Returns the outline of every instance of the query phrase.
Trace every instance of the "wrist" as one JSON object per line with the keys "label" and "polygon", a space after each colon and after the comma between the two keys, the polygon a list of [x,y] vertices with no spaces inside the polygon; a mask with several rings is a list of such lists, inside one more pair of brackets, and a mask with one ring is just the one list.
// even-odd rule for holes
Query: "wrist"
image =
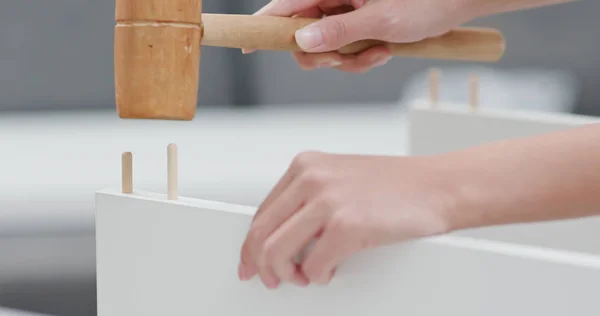
{"label": "wrist", "polygon": [[485,188],[485,185],[481,185],[482,179],[482,175],[459,161],[454,155],[445,154],[431,157],[430,165],[435,166],[440,182],[437,186],[440,188],[437,201],[441,201],[438,211],[444,227],[445,233],[449,233],[460,230],[479,227],[487,225],[484,211],[476,205],[481,205],[481,200],[488,197],[483,196],[481,188]]}
{"label": "wrist", "polygon": [[[420,197],[422,203],[421,208],[425,211],[427,227],[425,235],[438,235],[450,233],[454,231],[476,226],[478,221],[474,218],[473,213],[467,210],[467,206],[471,204],[468,190],[469,186],[464,178],[465,171],[459,170],[462,166],[452,163],[453,157],[446,157],[446,155],[434,155],[436,156],[418,157],[410,158],[414,164],[413,168],[419,170],[419,174],[418,179],[413,179],[414,183],[425,196]],[[400,187],[404,186],[405,176],[399,177]]]}

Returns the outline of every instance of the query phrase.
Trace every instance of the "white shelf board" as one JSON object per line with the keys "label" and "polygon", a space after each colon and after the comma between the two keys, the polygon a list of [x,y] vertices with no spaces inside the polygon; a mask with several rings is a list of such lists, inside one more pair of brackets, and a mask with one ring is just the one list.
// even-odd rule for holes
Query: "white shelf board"
{"label": "white shelf board", "polygon": [[242,282],[237,279],[239,251],[256,208],[219,202],[185,198],[175,201],[166,200],[166,195],[137,192],[131,195],[108,189],[97,193],[97,231],[98,316],[205,315],[298,315],[416,315],[423,316],[454,315],[472,316],[537,315],[553,316],[597,314],[597,294],[600,289],[600,256],[596,256],[524,245],[478,240],[466,237],[442,236],[382,247],[358,253],[340,266],[332,283],[326,286],[312,286],[302,289],[286,283],[275,291],[266,289],[256,278],[249,282]]}

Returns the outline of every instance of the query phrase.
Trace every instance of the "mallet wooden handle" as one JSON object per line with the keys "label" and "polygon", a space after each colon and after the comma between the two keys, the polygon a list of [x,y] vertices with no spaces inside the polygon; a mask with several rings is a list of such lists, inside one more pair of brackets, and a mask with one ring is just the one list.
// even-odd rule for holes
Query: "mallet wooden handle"
{"label": "mallet wooden handle", "polygon": [[[203,35],[202,40],[202,45],[209,46],[263,50],[299,51],[294,35],[297,30],[317,20],[316,19],[224,14],[202,14]],[[366,40],[353,43],[340,49],[340,53],[356,53],[374,45],[385,45],[391,49],[393,55],[407,57],[457,60],[491,62],[499,60],[505,52],[504,36],[498,30],[485,28],[471,28],[463,27],[455,29],[444,35],[413,43],[389,43],[373,40]]]}

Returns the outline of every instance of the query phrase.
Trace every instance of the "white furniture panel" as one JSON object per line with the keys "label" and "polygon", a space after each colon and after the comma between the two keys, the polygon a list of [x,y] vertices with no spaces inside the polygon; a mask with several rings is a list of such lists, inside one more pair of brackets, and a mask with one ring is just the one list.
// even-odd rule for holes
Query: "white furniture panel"
{"label": "white furniture panel", "polygon": [[244,283],[236,279],[240,248],[255,209],[238,205],[187,198],[167,200],[165,195],[137,192],[128,195],[109,189],[97,193],[96,200],[98,299],[98,316],[226,315],[230,316],[253,315],[283,315],[294,316],[317,315],[400,315],[423,316],[453,315],[470,316],[540,315],[549,316],[580,315],[598,315],[597,297],[600,290],[600,257],[522,245],[478,240],[464,237],[444,236],[370,250],[356,255],[340,267],[332,283],[327,286],[303,288],[285,285],[277,290],[268,290],[256,279]]}
{"label": "white furniture panel", "polygon": [[600,118],[563,113],[536,111],[525,111],[510,109],[487,108],[482,107],[473,112],[466,104],[441,103],[434,107],[426,100],[418,100],[411,105],[408,118],[409,126],[409,153],[413,155],[430,155],[478,145],[489,142],[511,138],[532,136],[579,126],[585,124],[600,123]]}

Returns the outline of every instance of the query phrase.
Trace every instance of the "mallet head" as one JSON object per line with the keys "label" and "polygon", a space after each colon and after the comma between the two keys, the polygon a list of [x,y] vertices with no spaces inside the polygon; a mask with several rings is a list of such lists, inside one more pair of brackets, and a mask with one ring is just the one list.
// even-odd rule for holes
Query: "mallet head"
{"label": "mallet head", "polygon": [[117,112],[120,118],[141,119],[192,120],[196,112],[199,80],[200,46],[203,34],[202,21],[202,0],[116,0],[114,51],[115,91]]}

